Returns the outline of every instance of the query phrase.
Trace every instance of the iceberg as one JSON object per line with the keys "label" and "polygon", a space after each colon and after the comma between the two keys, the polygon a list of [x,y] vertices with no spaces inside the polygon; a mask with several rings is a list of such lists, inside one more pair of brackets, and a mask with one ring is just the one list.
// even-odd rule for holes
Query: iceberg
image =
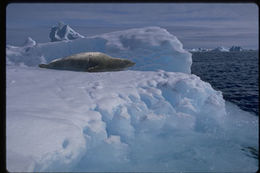
{"label": "iceberg", "polygon": [[34,40],[30,37],[28,37],[24,44],[24,47],[32,47],[36,45],[36,41]]}
{"label": "iceberg", "polygon": [[44,61],[48,63],[55,59],[64,57],[83,52],[101,52],[113,57],[118,57],[128,59],[136,63],[136,65],[130,69],[135,70],[152,71],[161,69],[167,71],[190,73],[190,69],[192,62],[191,55],[188,51],[184,50],[182,45],[178,39],[163,28],[157,27],[147,27],[145,28],[140,28],[114,32],[80,39],[46,43],[39,43],[31,49],[25,53],[23,49],[18,50],[16,47],[7,47],[7,52],[17,52],[16,55],[7,53],[7,59],[14,64],[23,64],[27,66],[37,66]]}
{"label": "iceberg", "polygon": [[188,51],[193,52],[206,52],[211,51],[211,49],[205,48],[193,48]]}
{"label": "iceberg", "polygon": [[214,52],[229,52],[229,49],[227,49],[222,46],[216,48],[210,51]]}
{"label": "iceberg", "polygon": [[243,51],[243,48],[239,46],[233,46],[228,50],[231,52],[238,52]]}
{"label": "iceberg", "polygon": [[[24,47],[15,47],[7,44],[6,51],[7,66],[6,77],[6,135],[7,169],[11,172],[101,172],[107,171],[118,172],[142,171],[203,172],[255,172],[258,168],[258,117],[241,110],[236,106],[224,100],[221,92],[213,89],[210,84],[201,80],[198,76],[190,74],[191,54],[182,48],[180,41],[174,36],[161,27],[146,27],[110,33],[73,40],[47,43],[38,43],[34,45],[26,52]],[[99,51],[115,57],[124,57],[135,62],[137,67],[126,71],[93,73],[51,70],[38,68],[38,63],[42,61],[49,62],[54,59],[85,51]]]}
{"label": "iceberg", "polygon": [[50,38],[52,42],[66,40],[73,40],[79,38],[84,38],[84,36],[80,34],[73,30],[70,26],[65,24],[61,22],[59,22],[58,26],[53,26],[51,29],[51,33],[50,31],[49,38]]}

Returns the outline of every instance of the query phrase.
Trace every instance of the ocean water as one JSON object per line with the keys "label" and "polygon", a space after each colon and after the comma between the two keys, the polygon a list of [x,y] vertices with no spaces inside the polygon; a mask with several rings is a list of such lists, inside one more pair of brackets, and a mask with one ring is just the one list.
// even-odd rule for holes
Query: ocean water
{"label": "ocean water", "polygon": [[232,102],[239,106],[242,109],[257,115],[259,114],[259,75],[259,70],[258,66],[259,62],[259,56],[258,51],[245,51],[241,52],[196,52],[192,53],[192,57],[193,61],[191,70],[193,74],[198,75],[201,79],[210,83],[214,89],[222,91],[225,100]]}

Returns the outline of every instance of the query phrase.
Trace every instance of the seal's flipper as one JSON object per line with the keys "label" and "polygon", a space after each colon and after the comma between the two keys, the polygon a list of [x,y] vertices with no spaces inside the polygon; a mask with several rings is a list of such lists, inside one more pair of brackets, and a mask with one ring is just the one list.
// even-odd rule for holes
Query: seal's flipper
{"label": "seal's flipper", "polygon": [[100,71],[100,66],[96,65],[96,66],[88,68],[87,71],[90,72],[96,72]]}

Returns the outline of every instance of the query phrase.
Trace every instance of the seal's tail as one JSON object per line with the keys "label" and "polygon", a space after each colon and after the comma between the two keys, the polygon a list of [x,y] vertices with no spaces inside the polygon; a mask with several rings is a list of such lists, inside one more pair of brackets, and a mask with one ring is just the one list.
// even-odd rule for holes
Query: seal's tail
{"label": "seal's tail", "polygon": [[45,64],[39,64],[38,66],[41,68],[47,68],[47,65]]}

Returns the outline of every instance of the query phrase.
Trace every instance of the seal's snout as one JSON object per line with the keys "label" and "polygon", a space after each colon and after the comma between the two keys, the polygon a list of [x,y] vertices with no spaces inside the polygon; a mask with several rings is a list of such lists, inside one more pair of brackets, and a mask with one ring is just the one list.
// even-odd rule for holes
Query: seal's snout
{"label": "seal's snout", "polygon": [[47,65],[45,64],[39,64],[38,66],[41,68],[47,68]]}
{"label": "seal's snout", "polygon": [[137,64],[129,60],[125,60],[125,65],[128,67],[135,66],[133,65]]}
{"label": "seal's snout", "polygon": [[130,65],[133,66],[137,63],[134,62],[131,62]]}

